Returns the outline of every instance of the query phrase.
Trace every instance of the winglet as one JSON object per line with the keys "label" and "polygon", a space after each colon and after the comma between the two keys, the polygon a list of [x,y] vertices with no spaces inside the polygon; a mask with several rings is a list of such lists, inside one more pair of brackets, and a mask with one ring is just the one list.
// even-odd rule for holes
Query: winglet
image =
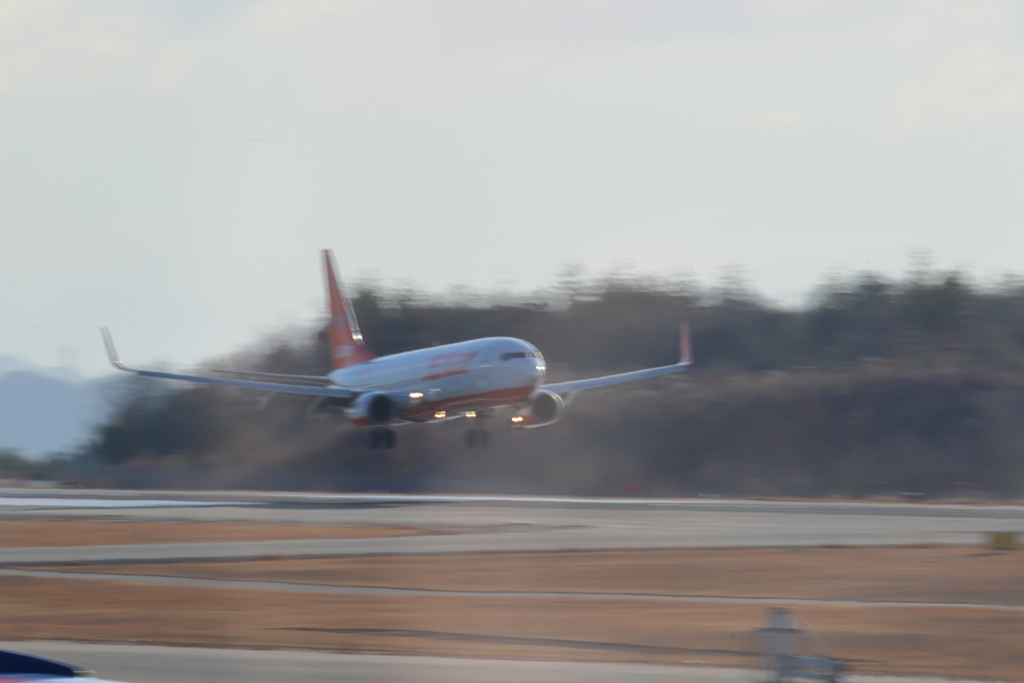
{"label": "winglet", "polygon": [[689,325],[685,320],[680,326],[680,360],[678,364],[684,366],[690,366],[693,362]]}
{"label": "winglet", "polygon": [[135,372],[122,363],[119,357],[108,327],[101,327],[100,329],[108,357],[111,364],[117,369],[128,372]]}

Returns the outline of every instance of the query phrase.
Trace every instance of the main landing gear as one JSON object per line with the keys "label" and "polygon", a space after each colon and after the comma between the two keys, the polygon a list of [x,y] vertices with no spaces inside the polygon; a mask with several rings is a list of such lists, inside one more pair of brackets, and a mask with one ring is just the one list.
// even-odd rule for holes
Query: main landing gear
{"label": "main landing gear", "polygon": [[467,448],[487,448],[490,444],[490,437],[489,433],[485,428],[469,428],[465,433],[465,444]]}
{"label": "main landing gear", "polygon": [[370,432],[369,441],[369,445],[371,449],[383,448],[388,449],[393,449],[396,444],[396,438],[393,429],[381,428],[379,429],[374,429]]}

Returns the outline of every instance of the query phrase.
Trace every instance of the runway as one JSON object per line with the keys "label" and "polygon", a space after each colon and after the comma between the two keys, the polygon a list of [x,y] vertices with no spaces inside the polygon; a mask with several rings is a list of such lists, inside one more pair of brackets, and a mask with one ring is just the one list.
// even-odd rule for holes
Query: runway
{"label": "runway", "polygon": [[[112,644],[88,644],[53,641],[0,642],[1,647],[68,661],[94,670],[103,677],[134,683],[367,683],[521,683],[622,683],[627,680],[642,683],[749,683],[758,675],[747,669],[612,663],[489,660],[350,654],[288,650],[244,650]],[[852,683],[946,683],[947,679],[928,677],[854,676],[845,678]]]}
{"label": "runway", "polygon": [[47,492],[46,504],[38,504],[39,496],[21,496],[7,490],[0,501],[0,519],[86,518],[131,521],[161,521],[176,520],[476,529],[467,533],[380,538],[0,549],[0,565],[46,566],[74,562],[154,562],[254,558],[277,556],[313,558],[389,554],[418,554],[618,549],[638,549],[945,544],[969,545],[981,543],[983,533],[994,531],[1024,531],[1024,507],[950,505],[787,502],[768,501],[530,498],[487,496],[480,497],[314,494],[161,493],[157,498],[141,491],[85,495],[81,491]]}

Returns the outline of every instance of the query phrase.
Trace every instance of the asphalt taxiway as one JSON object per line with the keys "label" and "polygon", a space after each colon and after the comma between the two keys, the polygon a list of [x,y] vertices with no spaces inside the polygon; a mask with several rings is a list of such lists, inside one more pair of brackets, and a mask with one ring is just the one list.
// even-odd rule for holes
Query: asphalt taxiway
{"label": "asphalt taxiway", "polygon": [[[0,647],[63,660],[92,669],[103,677],[134,683],[340,683],[488,683],[615,683],[627,681],[645,683],[752,683],[759,673],[745,669],[612,663],[491,660],[335,653],[288,650],[246,650],[111,644],[88,644],[53,641],[0,643]],[[855,676],[844,679],[852,683],[945,683],[945,679],[923,677]]]}

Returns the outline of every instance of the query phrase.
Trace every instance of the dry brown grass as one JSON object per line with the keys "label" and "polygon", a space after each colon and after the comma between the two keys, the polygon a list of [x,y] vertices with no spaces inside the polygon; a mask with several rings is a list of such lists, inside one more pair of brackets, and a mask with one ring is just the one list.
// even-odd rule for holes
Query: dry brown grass
{"label": "dry brown grass", "polygon": [[[134,641],[215,647],[286,647],[453,656],[754,665],[751,629],[760,625],[763,610],[757,606],[688,604],[617,599],[578,600],[493,598],[333,596],[253,590],[130,584],[101,580],[87,582],[46,578],[0,577],[4,618],[0,622],[0,639],[66,639],[90,641]],[[1024,613],[925,607],[910,608],[809,606],[799,611],[840,656],[853,660],[857,671],[1024,679]]]}
{"label": "dry brown grass", "polygon": [[[159,643],[251,647],[290,647],[458,656],[755,665],[753,629],[763,620],[763,607],[732,604],[693,604],[617,599],[344,596],[92,581],[8,577],[0,579],[5,618],[0,623],[0,638],[67,638],[83,640],[147,640]],[[1024,603],[1024,554],[955,547],[906,547],[562,552],[420,556],[385,556],[323,559],[74,567],[72,571],[448,590],[637,593],[674,595],[749,596],[835,600]],[[1024,680],[1024,613],[951,607],[809,606],[798,609],[839,656],[852,660],[857,671],[924,674]]]}
{"label": "dry brown grass", "polygon": [[0,524],[0,548],[146,544],[170,543],[363,538],[405,536],[429,533],[425,530],[409,527],[334,526],[310,526],[275,524],[229,524],[170,522],[127,522],[64,520],[2,520]]}
{"label": "dry brown grass", "polygon": [[75,567],[73,571],[85,571],[218,579],[276,581],[311,584],[471,591],[592,592],[709,596],[800,598],[830,600],[941,602],[963,602],[1024,605],[1024,552],[997,552],[965,547],[915,547],[762,549],[720,549],[507,553],[423,556],[383,556],[317,559],[285,559],[213,563]]}

